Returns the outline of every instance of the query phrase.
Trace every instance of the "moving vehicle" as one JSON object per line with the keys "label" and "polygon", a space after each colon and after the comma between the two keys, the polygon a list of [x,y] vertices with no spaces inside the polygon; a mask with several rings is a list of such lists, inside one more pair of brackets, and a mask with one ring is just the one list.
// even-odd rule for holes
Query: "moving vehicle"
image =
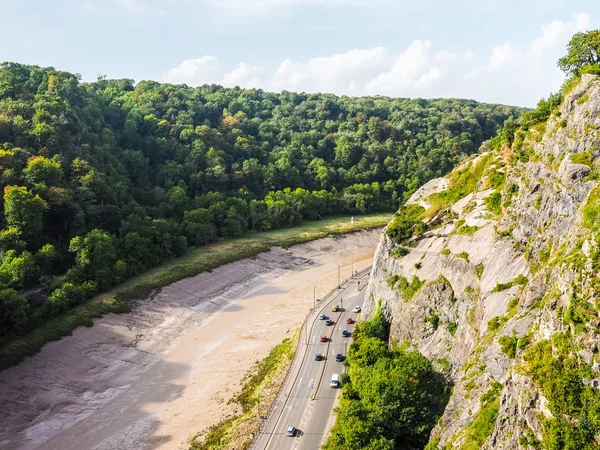
{"label": "moving vehicle", "polygon": [[331,319],[327,319],[325,323],[328,326],[335,324],[334,323]]}
{"label": "moving vehicle", "polygon": [[296,435],[297,429],[293,426],[289,426],[287,430],[286,435],[290,437],[294,437]]}
{"label": "moving vehicle", "polygon": [[332,305],[331,311],[334,312],[338,312],[339,310],[339,305],[334,305],[333,307]]}
{"label": "moving vehicle", "polygon": [[329,318],[326,315],[322,314],[320,315],[319,316],[319,320],[325,320]]}
{"label": "moving vehicle", "polygon": [[341,384],[339,380],[339,374],[333,374],[331,378],[330,385],[333,388],[337,388],[341,386]]}
{"label": "moving vehicle", "polygon": [[351,334],[350,333],[348,330],[344,329],[342,332],[342,337],[350,337]]}
{"label": "moving vehicle", "polygon": [[354,313],[360,313],[361,311],[361,307],[357,305],[357,306],[354,307],[353,310]]}
{"label": "moving vehicle", "polygon": [[338,353],[335,358],[337,362],[342,362],[344,359],[344,355],[340,353]]}
{"label": "moving vehicle", "polygon": [[318,352],[315,356],[315,361],[321,361],[323,358],[323,356],[319,353]]}
{"label": "moving vehicle", "polygon": [[346,319],[346,324],[351,324],[353,323],[353,319],[349,317],[349,318]]}
{"label": "moving vehicle", "polygon": [[321,336],[320,338],[320,342],[327,342],[328,339],[327,336]]}

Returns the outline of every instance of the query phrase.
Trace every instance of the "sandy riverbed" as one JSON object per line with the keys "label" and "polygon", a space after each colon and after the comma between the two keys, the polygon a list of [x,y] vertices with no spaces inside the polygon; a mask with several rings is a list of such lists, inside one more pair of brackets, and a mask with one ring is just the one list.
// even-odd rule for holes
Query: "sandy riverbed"
{"label": "sandy riverbed", "polygon": [[0,372],[0,449],[7,450],[43,448],[47,450],[82,449],[184,449],[190,436],[217,422],[231,411],[225,403],[238,388],[242,377],[255,361],[267,355],[270,349],[291,333],[301,324],[313,303],[313,286],[317,285],[317,297],[321,297],[337,285],[337,265],[342,263],[342,279],[350,275],[351,254],[354,254],[354,269],[360,270],[370,265],[381,231],[373,230],[335,239],[324,239],[293,247],[289,250],[275,249],[251,259],[242,260],[176,283],[140,303],[130,314],[107,315],[90,328],[80,327],[69,337],[46,345],[38,355],[27,359],[19,366]]}

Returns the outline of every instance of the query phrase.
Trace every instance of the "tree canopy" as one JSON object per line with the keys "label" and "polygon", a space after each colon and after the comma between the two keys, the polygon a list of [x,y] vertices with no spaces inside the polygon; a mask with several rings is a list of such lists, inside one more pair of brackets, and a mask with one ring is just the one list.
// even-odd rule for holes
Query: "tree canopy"
{"label": "tree canopy", "polygon": [[594,66],[600,64],[600,30],[589,30],[591,31],[577,33],[571,39],[567,47],[567,55],[559,59],[558,64],[559,68],[569,75],[577,75],[581,69],[587,66]]}
{"label": "tree canopy", "polygon": [[153,81],[109,80],[81,83],[78,76],[53,69],[4,62],[0,67],[0,185],[4,192],[0,213],[0,288],[24,292],[36,287],[44,293],[45,303],[38,300],[25,309],[5,290],[15,327],[3,336],[14,335],[110,286],[186,251],[188,246],[202,245],[224,236],[238,236],[248,231],[285,227],[337,213],[357,214],[395,209],[421,184],[450,170],[457,162],[477,151],[482,142],[492,137],[507,118],[520,116],[522,109],[455,99],[411,99],[376,97],[350,98],[327,94],[273,93],[249,89],[161,84]]}
{"label": "tree canopy", "polygon": [[423,449],[428,442],[430,432],[443,412],[449,398],[450,390],[441,374],[435,371],[431,363],[415,349],[405,346],[388,346],[387,325],[380,309],[371,320],[357,324],[347,358],[348,371],[343,378],[343,390],[336,423],[329,438],[323,447],[326,450],[393,449]]}

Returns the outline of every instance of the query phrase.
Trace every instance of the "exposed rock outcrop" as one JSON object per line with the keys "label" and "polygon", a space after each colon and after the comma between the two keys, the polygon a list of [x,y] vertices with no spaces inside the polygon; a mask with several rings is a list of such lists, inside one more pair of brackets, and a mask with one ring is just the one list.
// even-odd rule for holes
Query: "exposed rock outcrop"
{"label": "exposed rock outcrop", "polygon": [[[593,209],[599,172],[596,162],[600,149],[600,78],[584,74],[578,86],[565,96],[561,106],[546,122],[518,131],[509,151],[492,151],[464,163],[446,178],[430,182],[415,193],[407,203],[425,208],[421,220],[428,222],[427,231],[403,243],[384,232],[376,254],[367,294],[366,315],[381,305],[391,324],[391,340],[413,342],[424,355],[445,371],[454,385],[453,394],[442,418],[432,433],[432,442],[440,448],[472,448],[475,443],[487,449],[529,449],[547,439],[549,431],[542,418],[557,419],[558,406],[548,399],[524,357],[537,344],[550,339],[555,358],[570,358],[588,367],[598,379],[598,319],[595,284],[597,278],[598,241],[594,214],[584,217],[584,208]],[[567,337],[569,351],[561,357],[553,338],[558,335]],[[472,430],[483,427],[485,440],[479,443]],[[495,420],[485,428],[480,410],[487,408],[486,416]],[[579,413],[569,411],[568,422],[576,426]],[[465,179],[473,182],[473,189],[464,193]],[[592,381],[583,378],[575,381],[583,385]]]}

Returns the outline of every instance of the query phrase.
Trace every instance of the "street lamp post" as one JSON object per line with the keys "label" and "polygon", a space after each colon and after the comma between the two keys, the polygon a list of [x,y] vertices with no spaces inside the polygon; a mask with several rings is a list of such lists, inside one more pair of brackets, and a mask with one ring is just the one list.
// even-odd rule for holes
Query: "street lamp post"
{"label": "street lamp post", "polygon": [[260,406],[260,390],[258,393],[257,416],[257,434],[261,433],[260,432],[261,425]]}
{"label": "street lamp post", "polygon": [[342,265],[338,264],[338,289],[341,289],[340,276],[341,266]]}
{"label": "street lamp post", "polygon": [[307,313],[303,326],[304,331],[306,335],[306,345],[310,344],[309,343],[309,335],[308,322],[308,318],[310,314],[311,313]]}
{"label": "street lamp post", "polygon": [[[347,358],[347,341],[344,341],[345,346],[344,357]],[[344,373],[346,370],[346,366],[344,363]]]}

